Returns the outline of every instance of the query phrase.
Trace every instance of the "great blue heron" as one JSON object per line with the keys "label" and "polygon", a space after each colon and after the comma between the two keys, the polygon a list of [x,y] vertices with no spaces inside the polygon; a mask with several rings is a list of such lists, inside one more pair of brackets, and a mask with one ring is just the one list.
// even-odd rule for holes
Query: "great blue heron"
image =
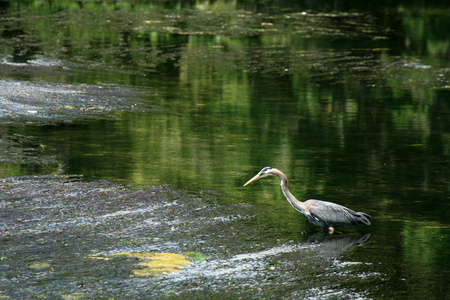
{"label": "great blue heron", "polygon": [[290,204],[298,211],[305,215],[311,223],[315,224],[315,225],[327,228],[329,233],[333,233],[335,227],[342,226],[355,226],[360,224],[371,225],[371,216],[362,212],[356,212],[344,206],[330,202],[312,199],[302,202],[298,200],[292,195],[287,186],[287,176],[276,168],[265,167],[256,175],[243,185],[245,186],[259,179],[269,176],[277,176],[281,181],[281,188],[284,195]]}

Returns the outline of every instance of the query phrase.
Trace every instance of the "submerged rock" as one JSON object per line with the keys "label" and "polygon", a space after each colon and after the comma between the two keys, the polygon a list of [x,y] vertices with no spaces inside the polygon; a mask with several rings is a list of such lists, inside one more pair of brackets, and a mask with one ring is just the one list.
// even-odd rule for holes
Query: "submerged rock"
{"label": "submerged rock", "polygon": [[100,119],[113,118],[115,113],[123,111],[136,111],[157,110],[160,108],[145,103],[143,90],[139,91],[136,89],[121,87],[112,85],[76,85],[66,84],[0,80],[0,121],[16,124],[20,124],[24,122],[36,124],[51,124],[70,123],[84,121],[92,119]]}
{"label": "submerged rock", "polygon": [[[0,239],[2,296],[20,299],[31,298],[131,298],[159,298],[164,297],[201,298],[215,297],[256,299],[292,296],[296,298],[333,294],[344,289],[335,282],[352,284],[361,280],[378,280],[379,276],[370,271],[370,266],[361,262],[340,261],[340,257],[345,251],[368,242],[368,236],[362,244],[353,242],[359,238],[314,237],[311,242],[298,242],[276,238],[283,229],[270,227],[266,216],[247,204],[220,205],[218,200],[221,196],[213,191],[192,192],[172,189],[168,186],[153,186],[137,189],[103,180],[86,180],[77,176],[38,176],[0,179],[0,203],[7,203],[0,211]],[[311,292],[311,285],[321,287]],[[353,291],[345,290],[351,296]]]}

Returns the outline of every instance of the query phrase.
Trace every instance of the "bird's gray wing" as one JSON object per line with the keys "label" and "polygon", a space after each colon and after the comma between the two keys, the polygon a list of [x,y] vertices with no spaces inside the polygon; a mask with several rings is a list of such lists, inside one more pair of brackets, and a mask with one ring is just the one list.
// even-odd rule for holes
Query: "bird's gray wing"
{"label": "bird's gray wing", "polygon": [[358,220],[358,213],[341,205],[335,203],[324,201],[312,199],[305,202],[308,206],[308,209],[311,215],[319,219],[327,225],[340,226],[358,225],[360,223]]}

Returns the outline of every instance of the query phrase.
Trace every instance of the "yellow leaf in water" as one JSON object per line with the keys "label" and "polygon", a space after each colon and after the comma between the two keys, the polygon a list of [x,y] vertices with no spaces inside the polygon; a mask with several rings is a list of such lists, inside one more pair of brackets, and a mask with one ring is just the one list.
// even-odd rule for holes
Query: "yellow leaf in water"
{"label": "yellow leaf in water", "polygon": [[137,252],[125,252],[123,253],[117,253],[112,255],[116,256],[123,255],[129,257],[136,258],[142,260],[139,264],[142,268],[133,271],[134,275],[139,276],[145,277],[154,276],[159,276],[170,273],[175,273],[183,272],[182,267],[193,263],[187,256],[181,254],[171,253],[159,253]]}
{"label": "yellow leaf in water", "polygon": [[85,294],[82,292],[76,292],[72,294],[62,295],[62,298],[65,300],[74,300],[85,299]]}
{"label": "yellow leaf in water", "polygon": [[28,265],[28,268],[33,269],[43,269],[51,267],[52,266],[48,263],[41,262],[38,262]]}

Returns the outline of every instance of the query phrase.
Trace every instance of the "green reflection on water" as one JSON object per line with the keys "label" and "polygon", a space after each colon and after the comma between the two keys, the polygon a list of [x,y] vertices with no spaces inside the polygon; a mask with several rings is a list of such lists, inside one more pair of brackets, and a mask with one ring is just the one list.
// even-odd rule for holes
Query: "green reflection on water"
{"label": "green reflection on water", "polygon": [[[276,178],[244,189],[241,185],[264,166],[277,167],[288,175],[293,193],[300,199],[316,198],[333,201],[374,215],[374,224],[369,228],[375,245],[364,257],[384,265],[380,268],[393,278],[374,292],[374,297],[403,294],[424,296],[430,287],[410,278],[419,273],[423,282],[433,282],[435,286],[445,286],[448,272],[441,264],[447,261],[448,248],[449,175],[450,163],[448,41],[448,12],[396,6],[388,10],[390,14],[355,13],[316,11],[318,7],[257,14],[257,6],[237,12],[238,2],[221,2],[197,4],[185,9],[183,3],[173,4],[113,2],[58,2],[53,3],[21,2],[6,9],[6,16],[2,30],[2,78],[52,82],[130,85],[143,88],[147,102],[163,109],[146,112],[118,113],[115,121],[96,121],[75,125],[6,127],[1,130],[4,137],[14,132],[37,138],[37,142],[22,147],[4,146],[1,176],[60,173],[131,180],[137,185],[164,184],[194,190],[212,189],[223,193],[222,201],[252,203],[255,209],[266,212],[269,226],[290,229],[292,236],[314,230],[283,198]],[[7,154],[23,148],[27,150],[9,162]],[[14,65],[31,60],[32,64],[26,67]],[[442,288],[433,294],[446,295],[446,289]],[[396,267],[394,272],[386,266],[392,264]]]}

